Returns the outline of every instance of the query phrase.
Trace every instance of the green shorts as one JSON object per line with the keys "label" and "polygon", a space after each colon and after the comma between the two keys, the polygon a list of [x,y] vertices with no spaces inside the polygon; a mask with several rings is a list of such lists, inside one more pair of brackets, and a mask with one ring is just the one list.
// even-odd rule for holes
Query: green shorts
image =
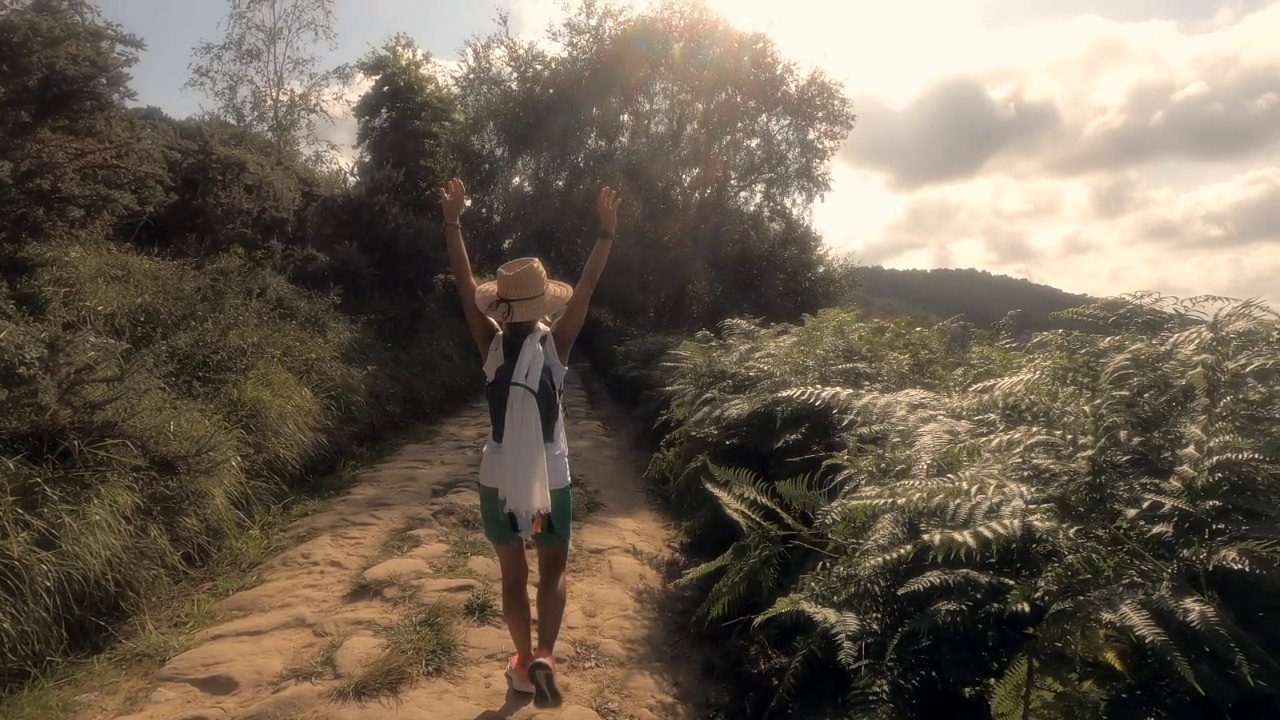
{"label": "green shorts", "polygon": [[[481,516],[486,538],[495,545],[506,545],[517,539],[520,533],[512,525],[512,519],[504,510],[498,489],[480,485],[479,490]],[[567,545],[570,539],[572,516],[572,486],[550,490],[551,509],[549,523],[544,524],[543,530],[533,534],[533,540],[540,545]]]}

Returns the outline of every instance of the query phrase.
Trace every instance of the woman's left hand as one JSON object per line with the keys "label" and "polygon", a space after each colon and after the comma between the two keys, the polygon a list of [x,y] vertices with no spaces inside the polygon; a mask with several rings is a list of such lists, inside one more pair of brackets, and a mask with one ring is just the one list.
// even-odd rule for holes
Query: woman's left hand
{"label": "woman's left hand", "polygon": [[610,236],[616,232],[618,219],[617,210],[622,200],[611,187],[605,186],[601,191],[597,203],[597,210],[602,231]]}
{"label": "woman's left hand", "polygon": [[445,187],[439,190],[443,214],[445,222],[455,223],[459,221],[462,212],[466,206],[466,189],[461,179],[453,178],[447,182]]}

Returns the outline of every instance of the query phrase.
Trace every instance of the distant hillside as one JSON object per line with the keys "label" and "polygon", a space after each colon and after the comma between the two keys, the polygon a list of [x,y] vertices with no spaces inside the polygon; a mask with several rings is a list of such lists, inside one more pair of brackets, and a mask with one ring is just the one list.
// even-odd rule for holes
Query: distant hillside
{"label": "distant hillside", "polygon": [[979,327],[987,327],[1003,318],[1012,310],[1022,310],[1017,320],[1018,331],[1032,332],[1065,327],[1065,323],[1051,319],[1050,313],[1090,303],[1090,296],[1069,293],[1059,289],[1025,280],[974,269],[957,269],[903,270],[872,266],[860,268],[857,273],[861,284],[855,300],[872,313],[903,314],[934,317],[940,320],[962,314],[965,320]]}

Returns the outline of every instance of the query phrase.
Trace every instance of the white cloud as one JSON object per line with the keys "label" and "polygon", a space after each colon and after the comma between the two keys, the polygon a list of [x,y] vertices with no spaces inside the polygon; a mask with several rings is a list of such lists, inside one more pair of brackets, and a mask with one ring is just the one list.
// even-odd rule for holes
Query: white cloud
{"label": "white cloud", "polygon": [[1023,276],[1074,291],[1105,295],[1143,288],[1176,294],[1260,295],[1280,304],[1280,223],[1280,156],[1275,165],[1183,192],[1164,185],[1152,186],[1133,173],[1097,177],[1020,179],[992,176],[915,192],[882,228],[847,243],[860,244],[863,261],[897,267],[948,265],[981,268]]}
{"label": "white cloud", "polygon": [[1256,246],[1263,253],[1270,251],[1280,254],[1280,167],[1266,167],[1243,173],[1225,182],[1210,184],[1179,195],[1166,192],[1152,192],[1144,212],[1135,213],[1137,227],[1145,238],[1191,248],[1219,249]]}
{"label": "white cloud", "polygon": [[946,78],[929,87],[917,98],[898,111],[871,98],[859,102],[862,121],[847,142],[842,157],[853,164],[876,168],[887,172],[896,186],[906,188],[971,176],[982,170],[991,159],[1002,153],[1033,148],[1061,126],[1061,115],[1054,103],[1025,99],[1017,88],[1002,88],[1002,97],[996,97],[978,80],[971,78]]}
{"label": "white cloud", "polygon": [[[878,98],[858,103],[862,118],[843,157],[853,165],[835,174],[837,185],[827,202],[848,211],[814,216],[830,243],[856,251],[865,260],[899,267],[968,266],[1021,275],[1076,291],[1107,294],[1144,288],[1179,294],[1260,295],[1280,305],[1280,216],[1280,42],[1280,4],[1250,13],[1223,13],[1193,29],[1173,20],[1119,21],[1088,16],[987,31],[962,72],[936,54],[935,77],[895,103]],[[1041,118],[1059,117],[1061,124],[1027,122],[996,98],[1010,91]],[[891,197],[893,211],[877,210],[875,223],[856,219],[863,207],[883,205]]]}

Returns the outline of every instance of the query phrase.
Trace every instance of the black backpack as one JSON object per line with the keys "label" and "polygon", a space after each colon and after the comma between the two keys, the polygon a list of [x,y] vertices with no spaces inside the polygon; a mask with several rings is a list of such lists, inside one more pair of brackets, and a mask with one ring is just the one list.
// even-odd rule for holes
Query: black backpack
{"label": "black backpack", "polygon": [[[548,444],[554,441],[561,400],[560,392],[556,387],[550,366],[544,364],[537,389],[512,381],[515,362],[504,355],[503,362],[496,370],[493,379],[486,384],[486,399],[488,404],[492,437],[495,442],[501,444],[503,439],[505,416],[509,394],[513,389],[519,392],[529,392],[535,395],[541,421],[544,443]],[[545,350],[546,335],[540,340]]]}

